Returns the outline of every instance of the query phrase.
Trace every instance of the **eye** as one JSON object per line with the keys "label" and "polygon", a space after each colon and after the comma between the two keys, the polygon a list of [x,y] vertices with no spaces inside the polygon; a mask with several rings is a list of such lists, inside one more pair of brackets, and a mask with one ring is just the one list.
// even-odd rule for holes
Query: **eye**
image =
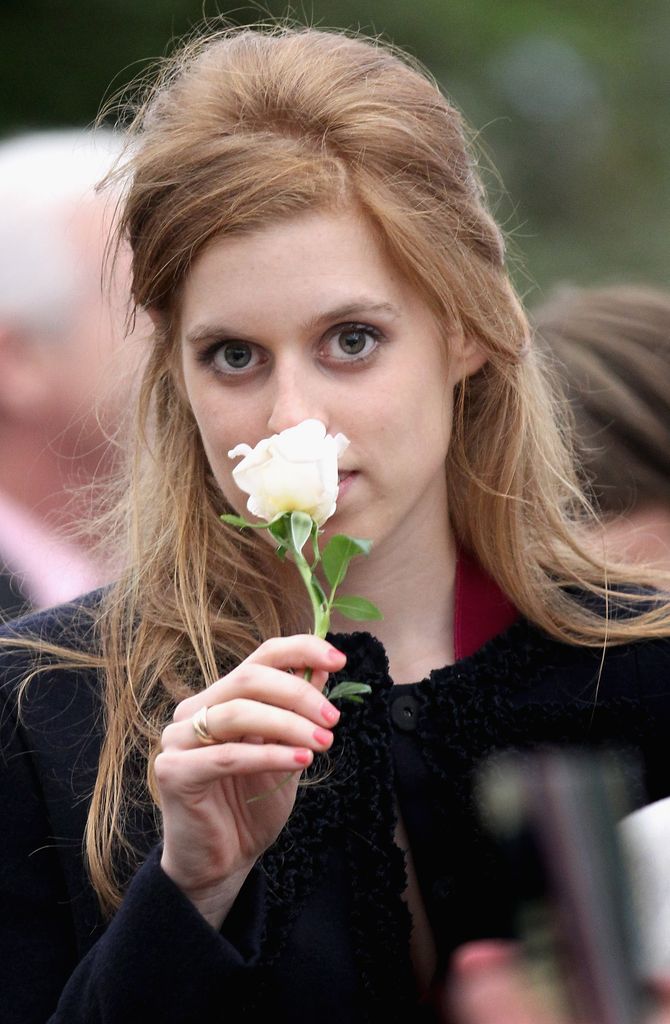
{"label": "eye", "polygon": [[243,341],[230,341],[217,344],[206,355],[216,372],[226,374],[233,374],[242,372],[253,368],[258,363],[258,357],[252,345]]}
{"label": "eye", "polygon": [[380,342],[380,333],[370,325],[360,324],[339,325],[332,331],[326,345],[329,357],[335,360],[352,362],[365,359],[373,354]]}

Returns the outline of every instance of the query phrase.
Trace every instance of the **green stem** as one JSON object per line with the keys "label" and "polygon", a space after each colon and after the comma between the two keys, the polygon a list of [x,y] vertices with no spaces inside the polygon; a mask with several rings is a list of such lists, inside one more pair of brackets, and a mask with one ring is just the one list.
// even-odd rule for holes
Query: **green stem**
{"label": "green stem", "polygon": [[[324,639],[328,629],[332,602],[334,595],[334,589],[329,598],[325,608],[315,592],[312,582],[313,578],[313,572],[320,560],[320,554],[317,536],[318,528],[315,522],[311,537],[313,545],[314,563],[311,567],[301,552],[297,550],[289,540],[287,545],[293,556],[295,563],[307,590],[312,607],[314,618],[314,634]],[[246,800],[247,805],[256,802],[266,799],[284,787],[292,778],[295,773],[291,772],[274,787]],[[304,680],[311,680],[313,671],[311,667],[306,667],[304,674]]]}
{"label": "green stem", "polygon": [[[296,565],[304,582],[308,592],[312,606],[314,618],[314,634],[324,638],[328,627],[328,617],[327,615],[324,622],[323,611],[321,603],[317,598],[312,585],[312,571],[309,565],[300,552],[293,549],[292,550]],[[307,681],[311,680],[312,674],[312,667],[307,667],[303,676]]]}
{"label": "green stem", "polygon": [[322,605],[316,594],[312,585],[312,571],[308,563],[302,554],[291,547],[296,566],[302,578],[309,595],[314,616],[314,630],[316,635],[320,636],[324,636],[327,631],[327,621],[325,630],[321,633],[323,610]]}
{"label": "green stem", "polygon": [[318,541],[318,525],[314,521],[311,536],[311,540],[314,559],[311,566],[312,573],[314,572],[321,559],[320,551]]}
{"label": "green stem", "polygon": [[329,623],[332,610],[332,607],[336,592],[337,584],[331,588],[331,592],[327,600],[326,607],[324,613],[327,617]]}

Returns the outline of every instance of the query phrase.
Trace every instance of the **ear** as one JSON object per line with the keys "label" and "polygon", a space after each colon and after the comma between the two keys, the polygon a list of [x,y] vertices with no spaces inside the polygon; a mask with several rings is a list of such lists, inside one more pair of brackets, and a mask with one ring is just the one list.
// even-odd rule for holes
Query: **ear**
{"label": "ear", "polygon": [[463,341],[462,356],[462,366],[463,370],[462,379],[466,377],[471,376],[477,372],[484,366],[487,361],[487,356],[478,340],[472,334],[464,337]]}
{"label": "ear", "polygon": [[162,332],[165,326],[165,315],[154,307],[147,306],[143,309],[148,315],[152,322],[155,330]]}
{"label": "ear", "polygon": [[476,337],[472,335],[462,335],[454,337],[450,345],[450,370],[449,374],[451,386],[455,385],[478,372],[487,361],[487,357]]}
{"label": "ear", "polygon": [[16,329],[0,324],[0,412],[5,418],[19,422],[29,420],[36,422],[42,418],[46,407],[50,404],[52,388],[51,362],[53,358],[51,348],[59,342],[55,339],[36,339]]}

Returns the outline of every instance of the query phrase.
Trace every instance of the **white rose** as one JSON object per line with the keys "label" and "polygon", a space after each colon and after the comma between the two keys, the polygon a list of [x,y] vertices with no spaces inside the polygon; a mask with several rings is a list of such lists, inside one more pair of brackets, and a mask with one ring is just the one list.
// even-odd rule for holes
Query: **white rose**
{"label": "white rose", "polygon": [[338,489],[338,458],[350,443],[341,432],[334,437],[326,433],[325,425],[318,420],[310,419],[261,441],[252,449],[248,444],[239,444],[227,453],[231,458],[244,457],[233,471],[233,477],[238,487],[250,496],[247,505],[248,510],[256,517],[270,521],[280,514],[289,511],[303,511],[321,525],[335,512]]}

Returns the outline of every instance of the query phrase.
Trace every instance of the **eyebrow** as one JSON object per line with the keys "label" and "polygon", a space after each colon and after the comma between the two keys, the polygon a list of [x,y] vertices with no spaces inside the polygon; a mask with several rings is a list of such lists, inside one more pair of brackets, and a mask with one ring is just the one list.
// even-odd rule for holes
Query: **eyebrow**
{"label": "eyebrow", "polygon": [[[376,302],[364,297],[360,297],[316,315],[301,326],[304,331],[311,331],[325,323],[343,321],[367,314],[384,314],[395,319],[400,316],[400,310],[389,302]],[[212,337],[233,338],[241,341],[254,340],[239,330],[227,327],[219,322],[210,324],[198,324],[186,335],[186,343],[195,344]]]}
{"label": "eyebrow", "polygon": [[387,302],[375,302],[363,296],[317,315],[309,320],[304,326],[308,330],[316,327],[325,322],[339,321],[344,320],[367,313],[380,313],[389,315],[395,318],[401,316],[398,308]]}

